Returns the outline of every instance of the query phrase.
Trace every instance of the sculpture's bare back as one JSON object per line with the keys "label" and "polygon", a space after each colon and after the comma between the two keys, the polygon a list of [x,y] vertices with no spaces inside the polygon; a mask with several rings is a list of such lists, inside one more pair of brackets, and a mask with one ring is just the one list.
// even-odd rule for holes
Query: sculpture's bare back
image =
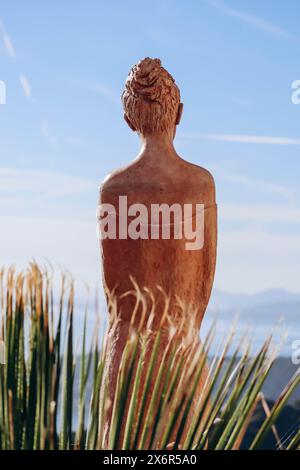
{"label": "sculpture's bare back", "polygon": [[[160,325],[164,304],[164,298],[157,286],[161,288],[170,299],[175,321],[178,315],[178,324],[187,324],[180,334],[184,335],[193,320],[195,326],[194,335],[198,336],[200,327],[210,296],[215,270],[217,234],[217,217],[214,180],[210,173],[202,167],[186,162],[176,152],[173,145],[176,129],[181,117],[183,106],[180,100],[180,92],[171,75],[162,67],[159,59],[146,58],[133,67],[128,76],[122,98],[126,121],[132,130],[138,133],[142,142],[142,147],[138,156],[132,163],[108,176],[102,185],[100,193],[100,203],[117,207],[119,196],[127,196],[128,204],[143,204],[150,209],[151,204],[194,204],[204,204],[204,244],[201,250],[185,250],[185,238],[179,239],[101,239],[101,247],[104,285],[108,292],[113,290],[118,299],[120,322],[114,333],[114,349],[108,358],[108,370],[111,394],[113,395],[119,362],[126,339],[135,301],[133,297],[127,296],[119,299],[126,292],[132,289],[131,275],[141,288],[145,287],[151,291],[156,299],[154,330]],[[194,318],[181,318],[176,299],[177,297],[197,314]]]}

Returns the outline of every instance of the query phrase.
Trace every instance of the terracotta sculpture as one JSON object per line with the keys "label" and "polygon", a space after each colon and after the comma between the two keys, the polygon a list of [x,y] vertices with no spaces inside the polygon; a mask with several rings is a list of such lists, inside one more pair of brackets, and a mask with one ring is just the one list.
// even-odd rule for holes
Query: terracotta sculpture
{"label": "terracotta sculpture", "polygon": [[[185,161],[176,152],[173,145],[176,127],[180,122],[183,106],[180,100],[180,92],[171,75],[162,67],[159,59],[146,58],[133,67],[128,76],[122,98],[126,122],[132,130],[137,132],[141,140],[142,147],[138,156],[132,163],[108,176],[103,183],[100,192],[100,204],[109,204],[116,209],[117,219],[116,233],[120,235],[120,224],[124,224],[120,212],[120,196],[126,196],[127,207],[137,204],[142,204],[151,211],[151,204],[167,204],[168,208],[174,204],[189,205],[193,207],[190,217],[194,219],[196,215],[196,205],[202,204],[204,208],[204,239],[202,249],[186,249],[187,237],[165,239],[161,237],[153,239],[144,237],[133,239],[128,236],[101,239],[104,284],[107,292],[113,290],[118,302],[119,321],[118,326],[114,331],[114,346],[107,359],[111,395],[113,396],[118,366],[128,331],[128,326],[132,318],[135,300],[132,296],[121,296],[132,289],[133,278],[141,289],[145,287],[153,293],[156,303],[153,325],[153,332],[160,325],[165,300],[162,291],[168,296],[175,320],[182,325],[180,335],[184,336],[190,328],[192,318],[181,318],[177,300],[179,299],[197,313],[193,319],[194,335],[198,337],[201,324],[209,299],[213,282],[216,260],[217,218],[214,179],[206,169]],[[174,219],[170,219],[170,226],[174,225]],[[151,230],[151,220],[146,230]],[[138,314],[134,321],[139,323]]]}

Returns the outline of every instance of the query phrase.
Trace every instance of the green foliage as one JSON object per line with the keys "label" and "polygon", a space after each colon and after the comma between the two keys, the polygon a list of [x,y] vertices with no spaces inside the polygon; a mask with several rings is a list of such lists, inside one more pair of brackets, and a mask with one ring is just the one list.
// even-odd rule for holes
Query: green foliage
{"label": "green foliage", "polygon": [[[119,367],[115,397],[112,404],[109,400],[105,357],[110,344],[107,337],[99,350],[97,341],[87,350],[86,338],[87,312],[85,314],[80,355],[74,353],[73,319],[74,311],[74,288],[72,280],[62,276],[59,300],[54,298],[52,281],[47,272],[33,263],[25,273],[16,273],[13,268],[0,272],[0,339],[5,346],[5,363],[0,365],[0,449],[171,449],[239,449],[258,402],[262,399],[261,390],[275,359],[269,338],[255,355],[251,356],[249,347],[241,343],[226,362],[233,336],[231,332],[212,360],[208,361],[214,330],[214,325],[202,345],[177,340],[177,332],[170,327],[169,339],[160,355],[162,336],[160,330],[155,336],[150,328],[138,330],[130,329]],[[299,370],[286,386],[265,418],[249,449],[263,448],[264,438],[272,430],[290,395],[300,382]],[[278,448],[297,449],[300,443],[300,432],[298,429],[284,445],[278,441]],[[116,311],[108,328],[113,329],[119,321]],[[86,410],[88,381],[93,385]],[[75,379],[75,371],[79,368],[79,385]],[[77,416],[77,428],[72,425]],[[75,407],[75,395],[79,398]]]}

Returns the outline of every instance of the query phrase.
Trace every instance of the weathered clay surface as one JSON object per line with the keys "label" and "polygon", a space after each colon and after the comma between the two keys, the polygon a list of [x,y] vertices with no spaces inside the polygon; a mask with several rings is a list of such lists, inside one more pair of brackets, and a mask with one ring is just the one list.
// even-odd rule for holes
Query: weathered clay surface
{"label": "weathered clay surface", "polygon": [[111,203],[117,208],[119,195],[126,195],[128,199],[128,206],[134,203],[143,203],[150,209],[150,204],[204,204],[205,209],[204,230],[204,247],[200,250],[190,251],[185,249],[186,239],[155,240],[107,239],[101,241],[104,286],[108,291],[114,291],[118,299],[120,322],[114,334],[114,347],[107,357],[107,367],[110,383],[110,392],[113,397],[119,362],[131,319],[135,300],[133,296],[119,297],[126,292],[132,290],[131,276],[135,279],[140,288],[146,287],[151,290],[156,300],[154,328],[158,328],[163,313],[164,297],[157,285],[170,297],[170,310],[178,324],[182,321],[180,310],[177,305],[177,298],[196,311],[196,321],[185,312],[182,333],[183,338],[190,325],[194,321],[194,336],[198,336],[201,324],[210,296],[215,270],[217,234],[217,217],[214,180],[210,173],[202,167],[186,162],[176,152],[173,145],[176,126],[180,120],[182,109],[179,90],[170,74],[162,68],[159,60],[146,58],[131,70],[122,96],[126,120],[132,130],[137,131],[141,139],[142,147],[139,156],[130,164],[108,176],[102,185],[100,193],[100,203]]}

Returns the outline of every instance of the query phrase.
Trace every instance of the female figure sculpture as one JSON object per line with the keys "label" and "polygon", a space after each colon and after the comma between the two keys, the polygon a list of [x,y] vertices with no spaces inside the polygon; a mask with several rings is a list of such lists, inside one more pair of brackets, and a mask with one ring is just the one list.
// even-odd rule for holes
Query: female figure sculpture
{"label": "female figure sculpture", "polygon": [[[129,127],[139,135],[142,146],[139,155],[132,163],[108,176],[103,183],[100,192],[100,219],[107,217],[102,232],[101,246],[104,284],[107,293],[113,291],[118,303],[118,324],[113,333],[113,346],[107,358],[110,392],[113,397],[120,359],[128,333],[129,323],[139,323],[139,317],[132,319],[135,303],[134,297],[125,294],[133,289],[133,279],[141,289],[146,288],[152,293],[155,300],[154,314],[151,328],[154,333],[157,328],[164,327],[162,320],[165,304],[165,294],[168,298],[172,316],[180,327],[180,336],[184,337],[193,325],[193,336],[198,337],[201,324],[211,294],[216,262],[217,218],[214,179],[206,169],[185,161],[176,153],[173,143],[177,126],[181,118],[183,105],[180,101],[180,92],[171,75],[162,67],[159,59],[146,58],[134,66],[128,76],[122,98],[124,109],[124,117]],[[189,220],[193,224],[194,245],[185,230],[178,231],[178,224],[183,224]],[[154,205],[162,213],[145,222],[142,206],[151,214]],[[195,223],[202,220],[201,228],[197,227],[202,232],[201,244],[197,238]],[[185,311],[186,318],[181,317],[178,300],[190,308]],[[124,222],[124,207],[120,209],[120,201],[128,210],[128,218]],[[180,222],[175,213],[179,206],[184,210],[179,214]],[[132,229],[133,216],[139,216]],[[199,207],[202,219],[197,219]],[[159,226],[159,233],[154,230],[154,225]],[[115,222],[116,228],[107,227]],[[169,220],[163,218],[166,214],[170,216]],[[189,208],[187,216],[184,208]],[[162,234],[167,225],[167,230]]]}

